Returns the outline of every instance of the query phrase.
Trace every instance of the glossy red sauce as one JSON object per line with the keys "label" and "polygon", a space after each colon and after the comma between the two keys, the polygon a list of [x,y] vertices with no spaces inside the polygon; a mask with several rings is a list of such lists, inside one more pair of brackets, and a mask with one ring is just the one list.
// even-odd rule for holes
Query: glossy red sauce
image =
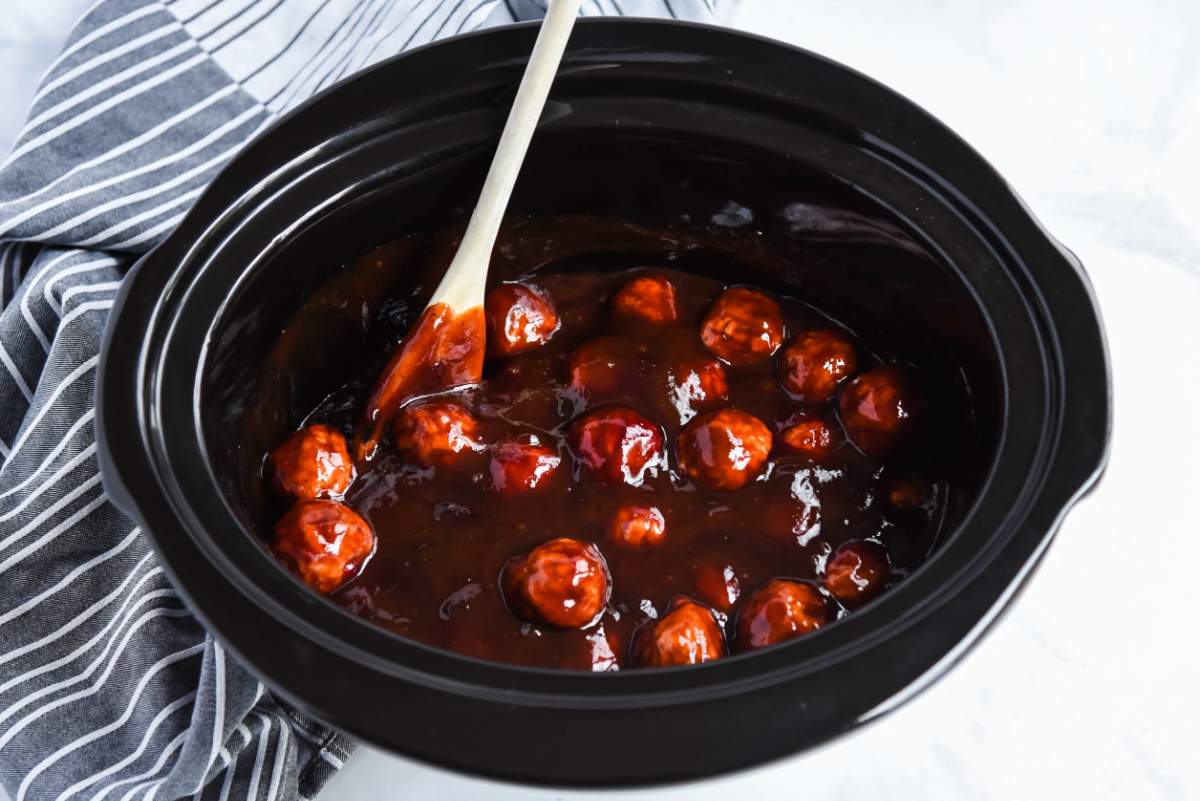
{"label": "glossy red sauce", "polygon": [[[622,268],[540,272],[526,281],[533,294],[500,288],[522,306],[490,330],[516,332],[504,347],[491,346],[478,383],[400,405],[414,393],[427,393],[433,379],[460,383],[467,374],[442,375],[426,367],[446,354],[416,334],[391,359],[378,383],[374,375],[335,391],[305,421],[353,431],[350,409],[359,410],[359,454],[379,448],[343,496],[344,504],[369,524],[376,537],[374,554],[329,596],[350,612],[408,637],[473,656],[528,665],[587,670],[610,670],[704,662],[810,633],[857,608],[907,576],[932,550],[947,492],[945,477],[911,454],[938,426],[920,417],[927,404],[906,397],[900,407],[886,382],[895,377],[905,394],[922,395],[922,366],[886,363],[851,331],[796,297],[737,288],[657,263],[631,263]],[[553,585],[544,597],[555,612],[541,615],[528,594]],[[548,302],[552,312],[530,307],[530,297]],[[420,318],[419,331],[438,315],[431,309]],[[363,406],[360,386],[376,384]],[[550,554],[543,562],[524,559],[530,552]],[[484,330],[482,312],[468,330]],[[883,430],[891,423],[901,430],[890,439]],[[797,362],[807,352],[817,354],[810,365]]]}

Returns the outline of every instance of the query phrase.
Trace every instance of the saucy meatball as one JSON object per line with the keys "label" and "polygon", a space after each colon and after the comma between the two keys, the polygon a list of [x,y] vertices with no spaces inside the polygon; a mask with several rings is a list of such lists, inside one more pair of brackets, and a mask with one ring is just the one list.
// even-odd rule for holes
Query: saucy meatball
{"label": "saucy meatball", "polygon": [[614,311],[624,316],[637,318],[652,323],[667,323],[676,321],[678,316],[676,305],[676,290],[674,284],[664,277],[653,275],[640,275],[623,284],[613,296],[611,301]]}
{"label": "saucy meatball", "polygon": [[655,545],[663,541],[666,533],[666,521],[661,511],[655,506],[644,506],[628,505],[620,508],[614,516],[611,527],[611,538],[618,544],[630,547],[636,547],[644,545]]}
{"label": "saucy meatball", "polygon": [[745,602],[738,614],[736,641],[742,650],[764,647],[815,631],[830,620],[830,609],[825,599],[812,584],[784,579],[774,579],[753,593]]}
{"label": "saucy meatball", "polygon": [[684,598],[677,598],[662,618],[646,624],[637,631],[634,648],[635,660],[640,667],[661,667],[699,664],[720,658],[724,652],[724,640],[720,624],[711,609],[692,600]]}
{"label": "saucy meatball", "polygon": [[799,401],[808,404],[821,403],[833,396],[840,382],[856,370],[857,361],[853,344],[841,333],[831,329],[819,329],[805,332],[791,340],[781,351],[778,361],[780,380],[786,391]]}
{"label": "saucy meatball", "polygon": [[561,459],[556,450],[542,443],[537,435],[526,435],[502,441],[492,447],[490,470],[494,488],[501,492],[510,493],[532,490],[544,485],[559,467]]}
{"label": "saucy meatball", "polygon": [[585,628],[595,622],[603,611],[611,591],[611,581],[605,559],[594,545],[570,538],[558,538],[539,545],[526,555],[513,560],[505,567],[502,582],[509,607],[518,617],[533,622],[540,622],[563,628]]}
{"label": "saucy meatball", "polygon": [[842,389],[839,398],[839,407],[843,423],[851,441],[868,456],[881,458],[902,445],[914,430],[924,403],[913,376],[907,368],[896,364],[887,364],[857,376]]}
{"label": "saucy meatball", "polygon": [[468,409],[457,402],[445,400],[418,401],[403,408],[393,422],[393,437],[397,449],[420,464],[430,466],[451,464],[464,452],[480,451],[482,447],[478,439],[478,421]]}
{"label": "saucy meatball", "polygon": [[612,484],[625,483],[634,486],[641,485],[647,473],[655,472],[662,458],[663,436],[660,428],[635,409],[620,404],[611,404],[594,408],[574,420],[568,432],[568,445],[575,460],[601,481]]}
{"label": "saucy meatball", "polygon": [[330,593],[360,571],[375,548],[375,536],[369,524],[349,507],[335,501],[304,499],[296,502],[274,527],[273,550],[292,565],[306,583],[321,593]]}
{"label": "saucy meatball", "polygon": [[496,354],[506,356],[528,351],[544,345],[559,328],[559,318],[555,308],[547,296],[532,286],[520,283],[504,283],[495,287],[486,295],[485,306],[488,328],[488,343]]}
{"label": "saucy meatball", "polygon": [[678,436],[678,457],[680,465],[689,478],[701,485],[714,490],[737,490],[754,479],[765,469],[772,444],[772,435],[769,428],[758,418],[734,408],[726,408],[718,411],[700,415],[685,426]]}
{"label": "saucy meatball", "polygon": [[713,607],[723,612],[728,612],[741,596],[740,583],[732,566],[721,563],[705,563],[696,568],[695,581],[698,594]]}
{"label": "saucy meatball", "polygon": [[733,287],[722,292],[711,305],[701,325],[701,340],[718,357],[735,366],[751,364],[769,359],[780,346],[784,335],[784,326],[780,306],[763,292],[742,287]]}
{"label": "saucy meatball", "polygon": [[273,486],[280,495],[299,499],[340,498],[348,489],[354,477],[354,469],[345,438],[338,430],[326,425],[316,424],[299,429],[273,451],[270,458],[273,469]]}
{"label": "saucy meatball", "polygon": [[855,607],[873,598],[884,588],[889,572],[889,562],[887,553],[883,546],[869,540],[853,540],[845,543],[838,547],[826,562],[824,583],[826,590],[847,607]]}
{"label": "saucy meatball", "polygon": [[594,401],[618,393],[629,378],[639,372],[637,346],[632,341],[622,338],[606,336],[586,342],[573,351],[568,360],[569,379],[571,388],[580,395]]}
{"label": "saucy meatball", "polygon": [[786,448],[814,459],[822,459],[830,455],[838,443],[834,428],[820,418],[803,418],[786,426],[780,433],[780,440]]}

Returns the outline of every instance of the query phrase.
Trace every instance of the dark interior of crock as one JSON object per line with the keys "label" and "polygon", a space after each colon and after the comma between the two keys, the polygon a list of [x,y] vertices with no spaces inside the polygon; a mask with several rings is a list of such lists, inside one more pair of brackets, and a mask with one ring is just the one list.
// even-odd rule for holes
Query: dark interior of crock
{"label": "dark interior of crock", "polygon": [[[673,270],[700,271],[724,282],[751,284],[809,302],[848,326],[887,357],[922,363],[941,406],[930,411],[944,427],[939,460],[955,474],[941,529],[942,537],[961,520],[990,466],[1000,423],[1001,384],[990,330],[976,300],[949,264],[941,264],[923,238],[848,182],[775,154],[712,137],[574,131],[543,134],[532,150],[510,207],[512,221],[561,215],[565,237],[576,214],[628,223],[650,231],[691,230],[711,245],[700,252],[673,248],[660,236],[631,237],[643,245],[580,242],[579,252],[591,264],[603,264],[606,250],[620,251],[622,260],[643,249],[648,263],[669,261]],[[230,506],[249,530],[266,539],[277,512],[262,483],[262,459],[333,390],[379,365],[412,317],[411,297],[431,290],[445,262],[414,245],[410,268],[368,273],[352,268],[371,248],[410,233],[421,234],[461,225],[471,210],[488,155],[477,149],[394,181],[382,181],[311,220],[259,263],[228,302],[215,326],[203,370],[202,421],[212,465]],[[540,266],[498,259],[493,268],[509,278]],[[562,260],[540,269],[570,269]]]}

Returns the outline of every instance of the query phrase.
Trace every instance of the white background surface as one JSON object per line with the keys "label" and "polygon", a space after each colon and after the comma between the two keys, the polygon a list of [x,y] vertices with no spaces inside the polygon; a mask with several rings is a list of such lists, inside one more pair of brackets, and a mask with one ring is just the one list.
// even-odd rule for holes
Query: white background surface
{"label": "white background surface", "polygon": [[[873,76],[916,101],[966,138],[1008,178],[1048,228],[1080,256],[1092,276],[1108,329],[1115,379],[1116,418],[1111,464],[1101,487],[1070,514],[1038,575],[1008,615],[967,659],[928,692],[882,721],[819,751],[748,774],[675,789],[621,794],[623,799],[717,799],[767,797],[858,800],[1069,798],[1157,800],[1200,798],[1200,685],[1195,664],[1200,657],[1200,514],[1200,217],[1200,4],[1193,2],[937,2],[933,0],[864,3],[746,0],[733,25],[807,47]],[[0,19],[0,150],[7,149],[36,81],[87,0],[6,0]],[[549,792],[491,784],[420,766],[363,748],[320,796],[327,801],[596,798],[599,794]]]}

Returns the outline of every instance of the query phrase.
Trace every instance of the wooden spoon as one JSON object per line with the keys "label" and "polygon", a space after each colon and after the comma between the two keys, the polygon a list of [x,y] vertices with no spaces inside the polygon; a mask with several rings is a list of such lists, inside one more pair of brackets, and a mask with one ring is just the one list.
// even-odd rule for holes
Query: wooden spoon
{"label": "wooden spoon", "polygon": [[497,147],[477,203],[452,262],[413,329],[398,346],[376,382],[362,414],[354,445],[356,459],[367,462],[373,458],[384,430],[400,406],[411,397],[481,381],[485,347],[485,323],[483,307],[488,267],[501,221],[577,15],[582,0],[551,0]]}

